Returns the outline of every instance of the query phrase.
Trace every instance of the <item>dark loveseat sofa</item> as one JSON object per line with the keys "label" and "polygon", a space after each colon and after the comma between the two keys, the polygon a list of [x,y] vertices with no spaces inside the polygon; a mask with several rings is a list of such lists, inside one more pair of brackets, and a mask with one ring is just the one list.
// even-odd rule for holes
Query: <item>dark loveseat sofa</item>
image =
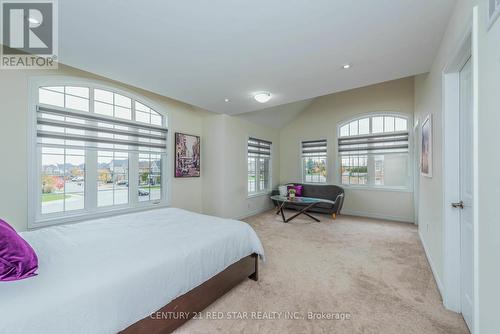
{"label": "dark loveseat sofa", "polygon": [[[294,185],[303,185],[302,197],[308,197],[325,199],[336,202],[333,205],[325,203],[319,203],[308,211],[314,212],[330,214],[332,215],[333,219],[335,219],[337,215],[341,213],[342,208],[345,196],[344,189],[338,186],[334,185],[324,185],[306,184],[294,183]],[[285,208],[290,209],[301,210],[304,206],[300,204],[287,204]],[[280,191],[274,190],[272,195],[278,195]],[[275,206],[278,206],[278,202],[274,201]]]}

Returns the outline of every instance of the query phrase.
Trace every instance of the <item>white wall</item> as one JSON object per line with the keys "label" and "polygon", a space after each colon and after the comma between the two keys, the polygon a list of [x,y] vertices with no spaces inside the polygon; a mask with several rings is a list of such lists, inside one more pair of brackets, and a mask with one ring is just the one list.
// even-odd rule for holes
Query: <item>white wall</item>
{"label": "white wall", "polygon": [[203,175],[203,191],[202,195],[203,203],[203,213],[216,216],[222,216],[225,211],[225,205],[224,192],[226,180],[224,177],[226,167],[222,162],[226,161],[224,148],[225,142],[225,121],[223,115],[213,115],[203,118],[202,156],[201,167]]}
{"label": "white wall", "polygon": [[[27,159],[27,124],[28,102],[28,81],[32,76],[60,75],[100,80],[116,87],[144,96],[160,107],[159,111],[168,113],[169,131],[169,165],[173,167],[173,133],[177,131],[198,135],[202,135],[202,116],[210,113],[200,110],[195,110],[192,106],[138,89],[102,78],[82,71],[61,65],[59,70],[5,70],[0,72],[0,156],[2,160],[0,167],[0,183],[2,187],[0,194],[0,217],[20,231],[27,230],[27,176],[28,172]],[[185,179],[179,179],[171,178],[171,205],[199,212],[202,212],[202,189],[203,171],[201,178]]]}
{"label": "white wall", "polygon": [[433,178],[420,176],[418,206],[419,231],[426,249],[438,283],[443,282],[443,206],[442,143],[442,108],[443,104],[442,83],[442,74],[445,67],[459,47],[462,39],[471,25],[472,19],[472,10],[474,1],[468,0],[459,0],[450,19],[445,35],[430,72],[415,78],[415,119],[421,124],[428,114],[432,114],[433,130]]}
{"label": "white wall", "polygon": [[[413,117],[414,103],[414,78],[405,78],[379,84],[316,98],[313,103],[294,120],[280,131],[281,155],[280,177],[281,183],[294,182],[301,182],[302,176],[301,172],[300,141],[310,139],[328,139],[328,183],[334,184],[339,182],[340,165],[337,156],[337,125],[342,122],[361,114],[373,112],[395,112],[402,113],[408,116],[411,121]],[[414,222],[413,193],[387,190],[366,190],[346,189],[346,197],[343,212],[349,214],[412,222]]]}
{"label": "white wall", "polygon": [[479,186],[478,211],[479,231],[478,238],[479,252],[478,256],[479,282],[479,328],[481,334],[491,334],[500,333],[500,318],[498,314],[498,304],[500,300],[500,263],[499,259],[500,249],[500,220],[499,216],[500,184],[500,156],[498,146],[499,141],[500,106],[500,18],[487,32],[487,0],[481,0],[479,10],[479,29],[478,34],[479,68],[478,75],[479,81],[478,144]]}
{"label": "white wall", "polygon": [[442,72],[472,21],[473,6],[478,5],[478,15],[479,13],[476,51],[479,66],[477,75],[478,81],[478,155],[478,233],[477,237],[478,249],[478,320],[477,328],[481,334],[494,334],[500,332],[500,319],[497,312],[500,295],[498,284],[500,280],[500,267],[498,259],[500,252],[500,227],[498,215],[498,201],[500,197],[500,174],[497,169],[500,164],[498,148],[498,126],[500,122],[500,103],[499,98],[500,76],[500,21],[497,21],[488,31],[488,0],[473,1],[469,0],[462,0],[457,3],[439,52],[429,74],[417,77],[415,81],[415,118],[422,120],[428,112],[432,113],[434,122],[434,178],[420,178],[420,204],[419,209],[420,231],[438,280],[442,280],[443,270],[442,171],[442,143],[441,139],[442,117]]}
{"label": "white wall", "polygon": [[212,115],[205,118],[203,125],[203,132],[205,140],[205,156],[209,156],[209,161],[204,166],[205,177],[203,190],[204,212],[213,215],[231,218],[240,218],[261,212],[273,206],[268,195],[248,197],[247,190],[247,143],[248,137],[254,137],[272,142],[272,184],[275,188],[279,181],[279,134],[277,130],[249,122],[238,117],[223,115]]}

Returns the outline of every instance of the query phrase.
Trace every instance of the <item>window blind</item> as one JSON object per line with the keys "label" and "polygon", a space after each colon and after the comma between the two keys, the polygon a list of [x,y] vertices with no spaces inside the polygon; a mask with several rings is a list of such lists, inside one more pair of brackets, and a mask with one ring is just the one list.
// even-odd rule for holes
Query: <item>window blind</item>
{"label": "window blind", "polygon": [[248,153],[250,156],[267,157],[271,157],[271,148],[272,142],[254,138],[249,138],[248,141]]}
{"label": "window blind", "polygon": [[162,153],[166,152],[167,129],[163,127],[94,113],[71,110],[53,107],[37,106],[37,142],[43,145],[103,149],[110,148],[128,151],[141,151]]}
{"label": "window blind", "polygon": [[409,145],[409,132],[398,132],[396,133],[392,133],[374,134],[365,136],[361,136],[341,138],[338,139],[338,148],[340,155],[356,155],[363,154],[363,155],[374,154],[408,153]]}
{"label": "window blind", "polygon": [[327,155],[327,140],[316,140],[312,141],[303,141],[302,144],[302,156],[305,157],[309,156],[322,157],[326,157]]}

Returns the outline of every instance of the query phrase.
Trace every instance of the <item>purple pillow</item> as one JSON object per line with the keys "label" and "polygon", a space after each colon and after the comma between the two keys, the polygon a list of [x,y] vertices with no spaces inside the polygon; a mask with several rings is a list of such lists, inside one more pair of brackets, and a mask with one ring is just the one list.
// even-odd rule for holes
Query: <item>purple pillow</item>
{"label": "purple pillow", "polygon": [[288,187],[287,185],[287,190],[294,189],[295,191],[295,196],[298,197],[302,197],[302,193],[303,187],[302,185],[289,185]]}
{"label": "purple pillow", "polygon": [[28,278],[36,275],[35,271],[38,269],[38,259],[32,247],[8,224],[4,221],[0,219],[0,281],[13,281]]}

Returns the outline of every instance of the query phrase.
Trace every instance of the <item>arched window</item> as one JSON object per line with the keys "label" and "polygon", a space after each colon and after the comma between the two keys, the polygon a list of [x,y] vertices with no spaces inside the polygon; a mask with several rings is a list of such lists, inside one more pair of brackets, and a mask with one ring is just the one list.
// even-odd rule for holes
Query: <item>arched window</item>
{"label": "arched window", "polygon": [[408,118],[404,116],[391,114],[378,114],[370,116],[366,116],[350,120],[339,125],[338,130],[338,147],[340,163],[341,184],[346,185],[382,187],[400,189],[407,189],[411,186],[409,155],[409,145]]}
{"label": "arched window", "polygon": [[166,151],[167,129],[166,117],[138,99],[110,88],[90,85],[52,85],[37,87],[35,112],[36,116],[36,153],[34,177],[39,180],[39,188],[34,192],[35,223],[51,224],[64,222],[68,216],[73,219],[99,215],[104,212],[120,210],[124,211],[166,203],[166,179],[164,175]]}

